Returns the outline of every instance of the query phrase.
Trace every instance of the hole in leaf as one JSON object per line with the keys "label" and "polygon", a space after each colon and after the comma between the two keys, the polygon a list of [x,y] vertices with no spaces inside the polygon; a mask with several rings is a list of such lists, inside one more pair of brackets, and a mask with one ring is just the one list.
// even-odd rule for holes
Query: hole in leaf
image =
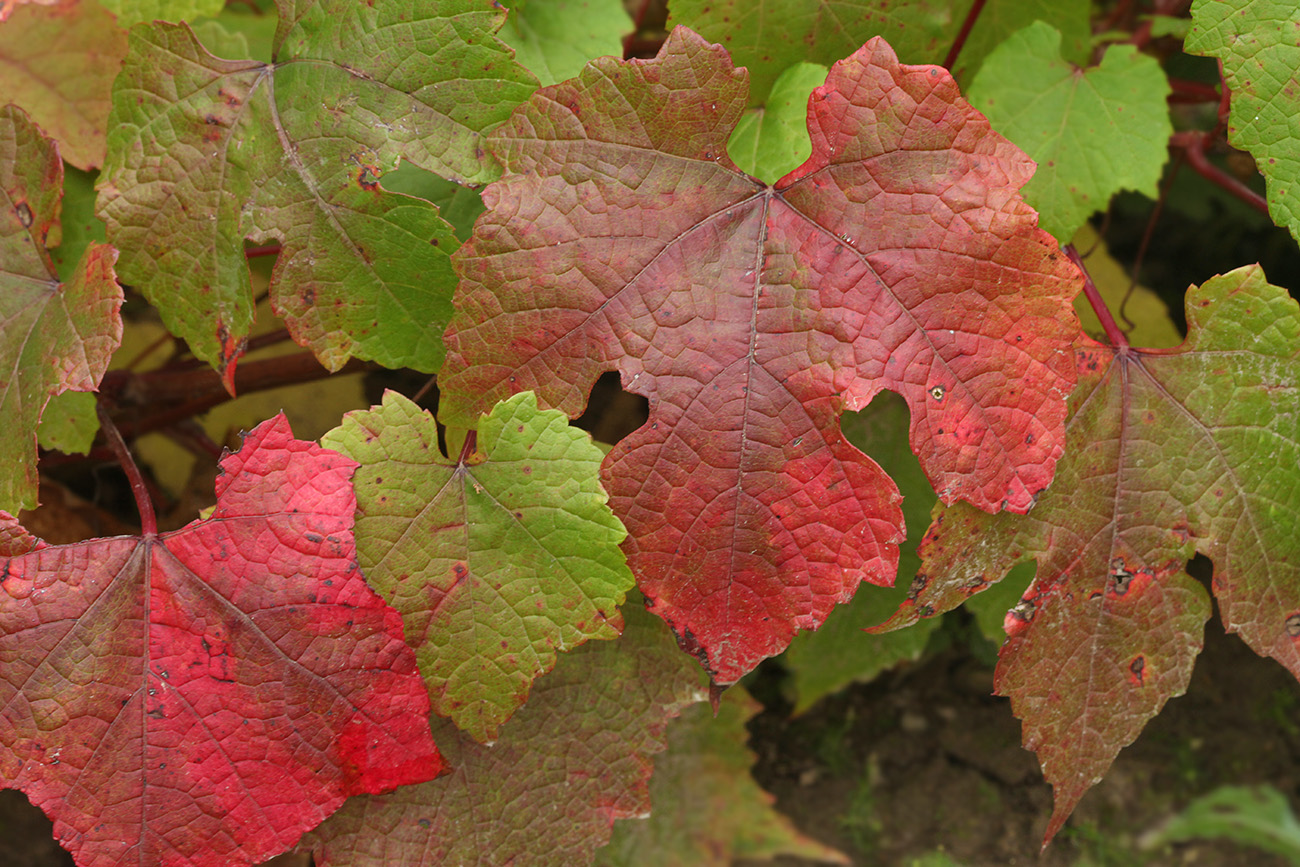
{"label": "hole in leaf", "polygon": [[647,422],[649,406],[647,398],[622,390],[620,376],[615,372],[606,372],[599,377],[592,389],[585,412],[573,422],[574,426],[587,431],[598,441],[612,446]]}

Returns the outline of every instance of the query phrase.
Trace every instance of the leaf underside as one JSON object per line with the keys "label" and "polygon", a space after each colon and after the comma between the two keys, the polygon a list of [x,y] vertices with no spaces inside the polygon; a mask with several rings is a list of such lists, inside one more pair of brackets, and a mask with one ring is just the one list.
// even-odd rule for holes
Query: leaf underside
{"label": "leaf underside", "polygon": [[[396,613],[368,588],[355,565],[351,530],[353,461],[292,437],[282,415],[249,433],[240,451],[223,459],[213,517],[158,536],[98,539],[67,546],[40,546],[0,563],[0,776],[53,818],[56,836],[82,867],[255,864],[286,850],[351,796],[431,779],[443,766],[429,733],[427,696]],[[34,542],[15,537],[5,546],[11,551]]]}
{"label": "leaf underside", "polygon": [[642,591],[719,684],[730,683],[787,645],[796,630],[816,627],[865,580],[890,585],[903,529],[894,483],[838,431],[839,412],[862,407],[883,387],[902,393],[912,414],[910,443],[943,500],[967,499],[986,509],[1026,510],[1051,478],[1073,374],[1069,345],[1077,326],[1070,308],[1078,276],[1012,190],[1028,179],[1033,165],[961,99],[950,77],[938,67],[902,67],[880,39],[835,66],[808,106],[813,156],[774,187],[737,171],[724,147],[746,103],[745,77],[719,48],[679,26],[653,61],[597,60],[576,80],[541,90],[489,139],[507,174],[484,191],[488,209],[455,261],[462,278],[448,340],[440,417],[451,426],[469,427],[495,400],[521,390],[536,390],[541,403],[577,416],[598,373],[616,368],[626,389],[650,398],[651,420],[610,452],[601,470],[613,507],[631,534],[624,546]]}
{"label": "leaf underside", "polygon": [[1057,799],[1046,837],[1054,836],[1083,794],[1168,699],[1185,691],[1210,613],[1209,595],[1183,568],[1197,551],[1214,562],[1213,592],[1225,624],[1260,654],[1274,657],[1300,678],[1300,466],[1300,306],[1252,265],[1192,288],[1185,301],[1190,332],[1183,346],[1167,350],[1111,349],[1084,338],[1076,351],[1080,384],[1072,397],[1066,454],[1058,466],[1056,480],[1028,517],[990,516],[959,505],[939,513],[921,546],[923,564],[907,601],[886,626],[895,627],[944,612],[999,580],[1016,561],[1037,558],[1037,575],[1022,599],[1008,614],[996,685],[1025,723],[1025,745],[1037,752]]}

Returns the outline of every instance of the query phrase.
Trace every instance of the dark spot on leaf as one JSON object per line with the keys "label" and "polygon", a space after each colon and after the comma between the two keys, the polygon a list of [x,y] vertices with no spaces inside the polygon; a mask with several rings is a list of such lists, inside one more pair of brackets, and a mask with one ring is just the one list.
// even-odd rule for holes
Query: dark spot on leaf
{"label": "dark spot on leaf", "polygon": [[1131,679],[1134,684],[1140,686],[1144,684],[1145,663],[1144,656],[1138,655],[1129,663],[1129,670],[1131,674]]}
{"label": "dark spot on leaf", "polygon": [[1024,442],[1027,444],[1032,444],[1035,442],[1035,438],[1033,434],[1028,434],[1025,438]]}
{"label": "dark spot on leaf", "polygon": [[928,583],[928,575],[918,573],[911,583],[908,593],[908,599],[916,599],[922,591],[923,592]]}
{"label": "dark spot on leaf", "polygon": [[315,543],[319,543],[323,541],[323,537],[317,534],[312,533],[308,533],[304,535],[308,541]]}

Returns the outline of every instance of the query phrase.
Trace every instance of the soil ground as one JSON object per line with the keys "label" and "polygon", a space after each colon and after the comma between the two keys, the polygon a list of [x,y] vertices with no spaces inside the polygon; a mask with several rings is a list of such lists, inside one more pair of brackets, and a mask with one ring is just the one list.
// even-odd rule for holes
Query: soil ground
{"label": "soil ground", "polygon": [[[1300,789],[1300,686],[1278,663],[1258,657],[1236,637],[1225,634],[1217,617],[1207,627],[1206,644],[1186,696],[1171,700],[1133,745],[1122,752],[1104,779],[1084,797],[1064,830],[1044,853],[1039,852],[1053,797],[1032,754],[1020,748],[1020,727],[1006,699],[992,696],[992,670],[969,653],[954,648],[825,699],[801,717],[792,718],[773,706],[751,721],[751,745],[760,757],[754,776],[777,797],[777,806],[806,834],[840,849],[861,866],[910,865],[938,850],[950,858],[924,863],[990,867],[1013,865],[1124,867],[1128,865],[1285,865],[1285,859],[1227,842],[1194,842],[1144,851],[1143,838],[1197,797],[1221,785],[1272,784],[1295,802]],[[786,857],[780,867],[815,863]]]}

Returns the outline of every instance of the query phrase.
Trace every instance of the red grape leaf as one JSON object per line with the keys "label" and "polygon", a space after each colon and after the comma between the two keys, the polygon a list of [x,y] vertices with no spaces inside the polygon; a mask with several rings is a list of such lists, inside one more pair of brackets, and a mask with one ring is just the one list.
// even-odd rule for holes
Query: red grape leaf
{"label": "red grape leaf", "polygon": [[686,706],[705,697],[698,669],[678,652],[664,626],[633,604],[625,607],[626,627],[620,640],[589,643],[561,656],[553,670],[537,680],[530,698],[503,727],[495,744],[479,744],[443,719],[434,718],[435,734],[455,771],[436,780],[389,794],[355,798],[304,839],[320,867],[389,867],[393,865],[510,865],[516,867],[590,864],[595,850],[607,842],[615,819],[649,813],[651,757],[665,749],[667,723]]}
{"label": "red grape leaf", "polygon": [[963,100],[942,68],[902,66],[879,38],[836,66],[809,102],[810,160],[772,187],[743,175],[726,156],[725,144],[746,103],[746,73],[733,68],[725,52],[679,26],[653,61],[594,60],[580,78],[541,90],[490,137],[489,146],[506,167],[503,179],[484,190],[488,208],[455,263],[462,276],[442,379],[444,421],[465,427],[506,393],[535,389],[541,402],[577,416],[598,373],[614,367],[627,390],[649,397],[652,417],[605,458],[601,476],[630,535],[625,549],[643,592],[720,684],[734,682],[763,658],[783,650],[797,629],[814,628],[863,581],[892,584],[903,527],[896,488],[883,471],[842,437],[839,412],[863,407],[882,387],[900,392],[910,405],[912,447],[945,502],[963,497],[986,509],[1026,510],[1049,481],[1061,448],[1066,396],[1074,380],[1069,345],[1077,326],[1070,305],[1079,277],[1015,192],[1034,166]]}
{"label": "red grape leaf", "polygon": [[282,243],[270,289],[273,308],[299,343],[311,348],[326,367],[338,370],[351,356],[435,372],[443,359],[441,333],[450,313],[455,280],[448,257],[458,244],[451,229],[429,202],[383,190],[379,179],[405,159],[452,179],[479,182],[495,177],[496,167],[481,149],[482,130],[500,121],[536,84],[492,35],[506,11],[482,0],[443,0],[435,4],[396,0],[375,5],[352,0],[284,1],[272,63],[220,59],[207,52],[187,26],[158,23],[133,27],[127,59],[116,83],[99,207],[111,240],[122,252],[122,277],[145,292],[172,332],[184,338],[196,355],[219,369],[229,388],[253,318],[253,300],[244,253],[244,240]]}
{"label": "red grape leaf", "polygon": [[4,100],[19,105],[59,143],[61,155],[71,164],[87,171],[104,163],[106,126],[111,104],[111,88],[127,49],[127,33],[109,12],[92,0],[76,0],[54,4],[21,6],[0,30],[0,90]]}
{"label": "red grape leaf", "polygon": [[1057,800],[1046,837],[1054,836],[1083,794],[1166,701],[1185,690],[1211,609],[1206,591],[1183,570],[1196,551],[1214,562],[1213,591],[1229,631],[1237,631],[1258,654],[1274,656],[1300,678],[1300,429],[1295,408],[1300,397],[1300,306],[1282,290],[1267,283],[1257,265],[1214,278],[1187,293],[1188,338],[1175,349],[1112,349],[1082,337],[1076,353],[1079,376],[1064,454],[1053,486],[1027,517],[991,516],[958,506],[938,513],[921,548],[923,562],[908,601],[884,627],[896,627],[947,611],[1002,577],[1018,561],[1037,558],[1037,577],[1005,621],[1009,638],[1003,648],[996,683],[1025,724],[1025,745],[1037,752]]}
{"label": "red grape leaf", "polygon": [[552,669],[558,653],[592,639],[616,639],[623,624],[617,610],[634,581],[618,545],[627,533],[610,511],[597,474],[603,453],[559,411],[538,409],[532,393],[511,396],[480,421],[475,451],[453,461],[440,454],[434,417],[391,390],[378,407],[349,413],[322,443],[360,462],[356,475],[358,556],[370,583],[403,614],[407,642],[414,646],[435,710],[479,741],[495,740],[500,725],[525,701],[534,678]]}
{"label": "red grape leaf", "polygon": [[122,336],[120,310],[123,296],[113,273],[117,252],[104,244],[89,244],[67,282],[61,284],[46,246],[58,232],[63,170],[58,148],[31,123],[21,109],[11,105],[0,108],[0,413],[9,429],[0,438],[0,508],[14,512],[37,505],[36,443],[38,422],[51,397],[66,391],[95,391]]}
{"label": "red grape leaf", "polygon": [[0,778],[22,790],[54,820],[56,835],[82,865],[226,865],[258,863],[287,849],[353,794],[378,792],[434,777],[443,767],[426,723],[430,705],[397,613],[368,588],[355,563],[352,535],[354,461],[293,437],[282,415],[249,433],[240,451],[222,459],[215,513],[176,532],[43,547],[0,562]]}

